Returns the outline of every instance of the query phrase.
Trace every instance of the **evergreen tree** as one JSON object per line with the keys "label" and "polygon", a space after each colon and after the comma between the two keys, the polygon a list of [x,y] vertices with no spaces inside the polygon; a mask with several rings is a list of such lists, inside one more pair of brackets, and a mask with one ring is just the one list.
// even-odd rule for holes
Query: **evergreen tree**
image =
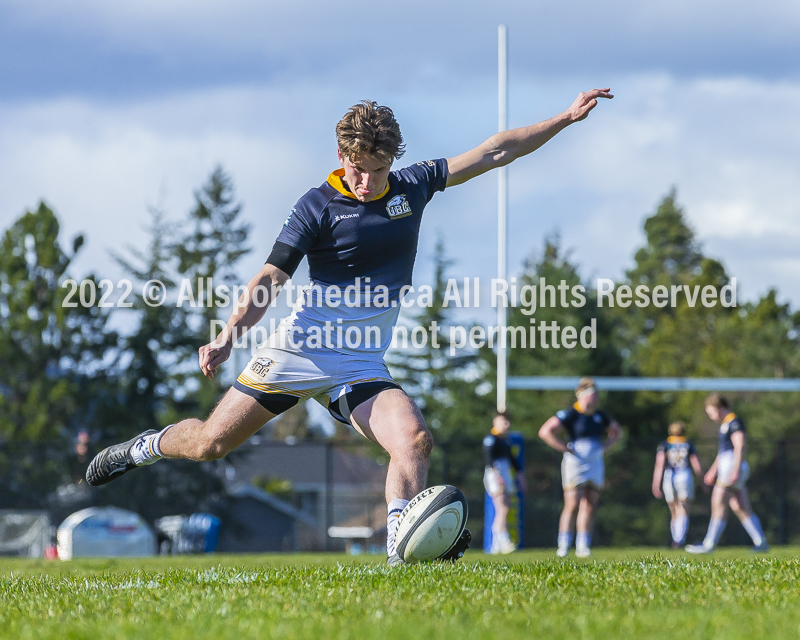
{"label": "evergreen tree", "polygon": [[[431,303],[405,324],[409,332],[415,327],[423,327],[429,337],[423,347],[394,351],[389,359],[392,375],[414,399],[418,405],[437,445],[432,461],[432,473],[449,482],[457,482],[460,486],[479,487],[482,476],[480,441],[490,426],[494,403],[489,386],[485,384],[487,368],[477,352],[460,349],[451,354],[450,329],[455,323],[453,316],[454,307],[444,301],[448,292],[448,270],[452,263],[446,256],[444,242],[439,238],[434,253],[435,264]],[[432,343],[435,334],[437,346]],[[451,294],[456,293],[451,285]]]}
{"label": "evergreen tree", "polygon": [[42,202],[36,211],[28,211],[3,234],[0,251],[0,420],[0,475],[3,486],[0,499],[1,506],[43,506],[45,498],[62,482],[69,482],[74,471],[75,461],[71,448],[73,437],[91,420],[93,395],[103,383],[101,364],[114,345],[115,335],[106,328],[108,314],[94,302],[101,293],[96,278],[90,276],[81,283],[69,285],[67,271],[84,242],[82,235],[73,240],[71,254],[61,248],[60,226],[54,212]]}
{"label": "evergreen tree", "polygon": [[[147,429],[160,429],[189,415],[186,408],[195,405],[191,398],[194,392],[182,367],[196,351],[197,336],[188,325],[189,308],[176,306],[174,297],[168,295],[162,304],[157,303],[159,290],[151,290],[152,296],[136,296],[132,307],[137,319],[137,328],[123,339],[117,377],[118,397],[104,406],[102,445],[124,441]],[[133,473],[103,488],[95,495],[98,502],[130,508],[151,520],[164,515],[194,511],[220,489],[214,463],[196,463],[176,460],[154,465],[143,472]],[[155,281],[163,283],[165,293],[174,290],[176,283],[173,246],[175,230],[161,211],[151,209],[150,242],[146,252],[128,247],[130,257],[114,256],[134,282],[134,291],[145,291],[145,283]]]}
{"label": "evergreen tree", "polygon": [[236,201],[232,180],[218,165],[201,189],[195,192],[195,205],[188,215],[188,231],[178,235],[178,241],[170,245],[169,250],[177,257],[177,274],[198,293],[195,307],[187,306],[189,327],[193,330],[195,352],[187,354],[179,369],[185,373],[185,380],[195,391],[184,398],[183,411],[203,416],[208,415],[226,390],[221,375],[210,380],[204,376],[197,366],[196,350],[210,342],[217,332],[212,330],[214,321],[220,319],[216,298],[212,301],[200,297],[199,291],[209,289],[206,285],[210,282],[215,290],[220,284],[230,286],[239,283],[235,265],[252,249],[246,245],[251,226],[239,220],[242,205]]}
{"label": "evergreen tree", "polygon": [[[529,313],[533,305],[521,304],[509,310],[508,325],[514,327],[534,328],[556,324],[560,328],[573,327],[578,340],[573,349],[561,345],[561,336],[555,344],[549,336],[544,344],[540,331],[536,333],[536,345],[532,346],[529,338],[527,346],[509,350],[509,376],[607,376],[620,374],[622,362],[613,334],[613,322],[605,308],[598,308],[595,291],[581,279],[578,270],[560,248],[558,236],[545,241],[544,250],[539,258],[527,260],[519,287],[531,287],[529,296],[535,305],[534,314]],[[515,428],[523,432],[526,437],[535,437],[540,426],[558,410],[570,405],[575,400],[572,391],[560,392],[549,391],[535,392],[511,392],[509,406],[516,419]],[[579,339],[581,331],[595,323],[596,339],[594,347],[584,347]]]}

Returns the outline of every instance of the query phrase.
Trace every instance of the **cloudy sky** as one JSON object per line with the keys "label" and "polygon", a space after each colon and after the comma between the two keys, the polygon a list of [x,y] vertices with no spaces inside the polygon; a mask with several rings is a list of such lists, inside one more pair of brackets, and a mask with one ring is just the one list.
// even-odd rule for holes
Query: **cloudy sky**
{"label": "cloudy sky", "polygon": [[[510,41],[510,125],[522,127],[566,109],[580,90],[610,86],[617,97],[510,169],[510,269],[515,273],[547,235],[558,232],[586,277],[620,277],[643,238],[642,221],[673,186],[707,253],[721,259],[740,284],[740,296],[750,299],[775,285],[784,299],[800,305],[800,135],[797,111],[800,100],[800,4],[793,1],[698,0],[577,2],[486,1],[375,3],[149,0],[118,4],[97,0],[4,0],[0,5],[0,226],[4,228],[42,198],[58,212],[67,238],[84,231],[89,242],[75,266],[76,276],[92,271],[112,278],[120,275],[108,254],[128,243],[144,246],[147,206],[159,206],[177,220],[192,206],[192,193],[219,163],[231,174],[253,231],[251,241],[256,250],[242,263],[243,278],[259,268],[294,201],[336,166],[334,124],[352,103],[366,97],[393,106],[408,144],[405,162],[458,154],[480,143],[496,129],[496,25],[508,24]],[[455,262],[453,275],[491,277],[496,265],[496,176],[489,174],[435,198],[426,211],[416,281],[429,278],[433,244],[441,233]]]}

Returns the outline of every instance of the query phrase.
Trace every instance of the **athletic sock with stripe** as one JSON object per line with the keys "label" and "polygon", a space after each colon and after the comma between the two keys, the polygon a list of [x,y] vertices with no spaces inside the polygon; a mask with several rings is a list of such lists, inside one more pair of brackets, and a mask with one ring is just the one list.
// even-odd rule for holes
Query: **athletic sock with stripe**
{"label": "athletic sock with stripe", "polygon": [[169,425],[159,432],[154,434],[148,434],[143,436],[136,441],[131,449],[131,457],[138,466],[153,464],[162,458],[162,453],[160,449],[160,442],[162,437],[167,430],[174,425]]}
{"label": "athletic sock with stripe", "polygon": [[387,528],[387,554],[389,557],[396,555],[395,538],[399,522],[400,514],[409,502],[408,500],[400,499],[395,499],[388,503]]}

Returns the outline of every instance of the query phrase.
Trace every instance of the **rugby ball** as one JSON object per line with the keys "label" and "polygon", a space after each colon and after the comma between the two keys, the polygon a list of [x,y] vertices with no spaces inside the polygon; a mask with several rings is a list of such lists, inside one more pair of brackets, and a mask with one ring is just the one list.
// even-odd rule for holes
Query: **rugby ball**
{"label": "rugby ball", "polygon": [[412,499],[400,515],[395,540],[397,555],[407,563],[413,563],[437,559],[447,553],[459,539],[465,527],[468,515],[467,501],[459,489],[450,485],[439,485],[424,490]]}

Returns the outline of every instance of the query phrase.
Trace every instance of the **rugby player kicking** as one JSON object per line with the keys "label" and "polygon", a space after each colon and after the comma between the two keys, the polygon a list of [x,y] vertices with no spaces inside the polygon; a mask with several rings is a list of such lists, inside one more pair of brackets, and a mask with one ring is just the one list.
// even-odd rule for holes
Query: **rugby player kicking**
{"label": "rugby player kicking", "polygon": [[759,519],[751,507],[746,484],[750,474],[750,467],[745,459],[746,451],[746,439],[744,423],[731,410],[726,398],[718,394],[711,394],[705,401],[705,410],[710,419],[719,424],[718,441],[718,455],[704,477],[706,485],[714,485],[711,500],[711,516],[706,536],[701,544],[687,545],[685,551],[695,554],[709,553],[714,550],[726,526],[728,506],[734,512],[753,541],[752,552],[766,552],[770,550]]}
{"label": "rugby player kicking", "polygon": [[[315,398],[324,403],[334,417],[383,447],[390,456],[385,491],[388,506],[387,549],[390,565],[401,563],[393,545],[399,515],[409,500],[424,488],[432,439],[417,406],[391,377],[383,358],[399,313],[402,289],[411,283],[423,210],[436,192],[460,184],[536,150],[569,125],[585,119],[600,98],[613,98],[608,89],[598,89],[580,94],[567,111],[540,123],[495,134],[475,149],[452,158],[426,161],[392,172],[392,163],[404,153],[403,139],[391,109],[368,101],[353,106],[336,126],[340,167],[319,187],[309,190],[292,209],[263,268],[249,283],[217,339],[199,349],[199,366],[210,379],[231,353],[233,341],[257,324],[282,286],[295,271],[304,255],[308,258],[311,286],[298,300],[291,313],[268,338],[207,419],[187,419],[158,431],[151,430],[99,453],[87,469],[87,482],[98,487],[133,469],[168,457],[201,461],[219,459],[248,440],[262,425],[304,399]],[[357,305],[343,304],[341,292],[353,286],[360,290]],[[365,285],[377,294],[370,300]]]}

